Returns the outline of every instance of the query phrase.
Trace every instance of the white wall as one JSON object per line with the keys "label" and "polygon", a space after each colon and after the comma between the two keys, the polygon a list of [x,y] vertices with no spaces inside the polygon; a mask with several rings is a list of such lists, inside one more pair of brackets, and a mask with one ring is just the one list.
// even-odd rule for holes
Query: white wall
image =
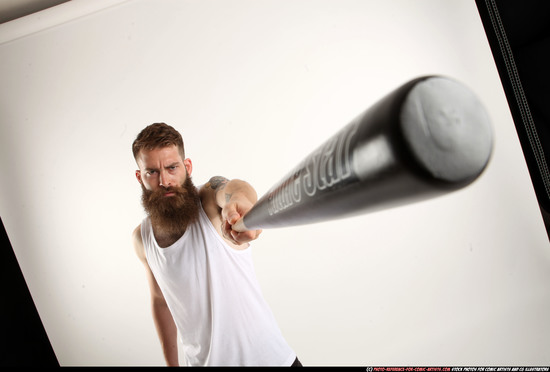
{"label": "white wall", "polygon": [[151,122],[166,121],[181,130],[194,166],[194,180],[198,185],[214,175],[247,179],[261,194],[314,148],[389,91],[420,74],[444,74],[460,80],[480,95],[493,121],[496,141],[492,162],[480,179],[466,189],[418,204],[315,225],[265,231],[253,247],[260,282],[285,335],[305,365],[537,365],[550,363],[550,248],[508,107],[474,1],[248,0],[74,1],[0,26],[0,172],[0,212],[29,287],[61,365],[149,365],[164,364],[151,317],[145,274],[131,247],[130,233],[144,216],[130,146],[138,131]]}

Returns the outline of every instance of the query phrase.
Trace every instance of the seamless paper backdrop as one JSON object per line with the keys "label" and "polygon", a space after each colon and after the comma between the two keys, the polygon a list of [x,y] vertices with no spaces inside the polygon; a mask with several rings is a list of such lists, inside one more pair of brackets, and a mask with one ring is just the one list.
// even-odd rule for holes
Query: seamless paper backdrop
{"label": "seamless paper backdrop", "polygon": [[164,362],[150,313],[148,290],[144,270],[133,251],[130,234],[144,216],[130,146],[137,133],[149,123],[165,121],[181,131],[194,166],[193,179],[199,185],[215,175],[244,179],[253,184],[260,196],[322,142],[387,93],[414,77],[430,74],[450,76],[469,86],[485,104],[494,125],[495,147],[489,168],[474,184],[458,192],[413,205],[320,224],[265,231],[253,247],[258,278],[284,334],[305,365],[537,365],[550,363],[550,269],[550,248],[515,130],[474,1],[250,0],[74,1],[0,26],[0,82],[0,212],[31,293],[61,365],[156,365]]}

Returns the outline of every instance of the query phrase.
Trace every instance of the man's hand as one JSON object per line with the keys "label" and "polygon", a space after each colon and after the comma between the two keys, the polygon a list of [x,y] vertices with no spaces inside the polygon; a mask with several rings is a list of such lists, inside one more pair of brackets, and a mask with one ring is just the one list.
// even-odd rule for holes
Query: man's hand
{"label": "man's hand", "polygon": [[245,214],[249,211],[257,200],[257,194],[250,184],[244,181],[235,179],[230,181],[220,177],[213,177],[210,182],[212,188],[216,190],[216,197],[217,203],[221,209],[221,215],[222,223],[221,230],[224,237],[237,245],[242,245],[258,238],[261,232],[261,230],[239,232],[233,229],[233,225],[238,221],[243,218]]}
{"label": "man's hand", "polygon": [[258,238],[262,231],[263,230],[255,230],[240,232],[233,230],[232,226],[238,221],[252,208],[253,204],[246,198],[233,194],[229,200],[225,204],[221,211],[222,219],[222,227],[221,225],[222,232],[225,238],[231,240],[234,244],[241,245],[247,243]]}
{"label": "man's hand", "polygon": [[[233,229],[234,225],[243,218],[257,201],[257,194],[253,187],[245,181],[236,179],[230,180],[224,177],[216,176],[211,178],[207,184],[201,189],[201,199],[206,212],[212,222],[217,219],[221,219],[220,233],[226,239],[236,245],[243,245],[248,243],[253,240],[257,239],[261,232],[261,230],[239,232]],[[215,208],[209,208],[212,206],[210,200],[215,204]]]}

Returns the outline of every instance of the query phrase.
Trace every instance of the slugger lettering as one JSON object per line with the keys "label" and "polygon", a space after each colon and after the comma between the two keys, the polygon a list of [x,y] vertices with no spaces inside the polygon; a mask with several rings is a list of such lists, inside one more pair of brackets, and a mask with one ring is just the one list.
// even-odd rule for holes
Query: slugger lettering
{"label": "slugger lettering", "polygon": [[274,215],[300,202],[304,196],[312,197],[319,192],[332,188],[351,177],[353,173],[351,162],[351,140],[356,135],[359,122],[354,122],[348,126],[345,130],[332,138],[304,160],[290,176],[279,186],[268,194],[268,211],[269,215]]}

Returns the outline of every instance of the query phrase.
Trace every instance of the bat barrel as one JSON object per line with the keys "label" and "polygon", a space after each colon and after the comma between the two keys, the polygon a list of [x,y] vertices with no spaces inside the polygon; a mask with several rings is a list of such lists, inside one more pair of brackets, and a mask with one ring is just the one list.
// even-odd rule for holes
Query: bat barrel
{"label": "bat barrel", "polygon": [[234,228],[240,231],[301,225],[346,217],[409,203],[433,197],[465,187],[479,177],[488,164],[493,146],[492,131],[488,115],[480,101],[468,88],[452,79],[436,76],[428,76],[415,79],[396,89],[364,112],[314,151],[268,191]]}

